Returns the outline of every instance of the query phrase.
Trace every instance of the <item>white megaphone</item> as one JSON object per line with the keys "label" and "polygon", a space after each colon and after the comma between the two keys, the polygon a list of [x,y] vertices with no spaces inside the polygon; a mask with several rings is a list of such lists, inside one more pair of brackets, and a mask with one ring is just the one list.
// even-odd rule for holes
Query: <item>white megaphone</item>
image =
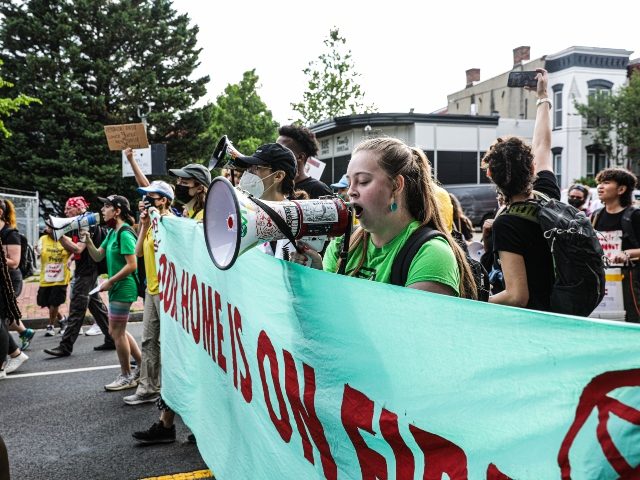
{"label": "white megaphone", "polygon": [[[328,236],[342,236],[350,226],[350,217],[346,203],[338,197],[309,200],[288,200],[279,202],[258,200],[261,204],[266,205],[267,210],[258,205],[255,200],[243,191],[235,188],[225,177],[216,177],[209,186],[204,209],[204,233],[209,254],[216,267],[222,270],[229,269],[240,255],[260,243],[289,238],[276,223],[282,223],[285,228],[289,227],[292,238],[310,243],[314,249],[320,250]],[[279,216],[274,221],[274,215]],[[271,209],[271,214],[266,211]]]}
{"label": "white megaphone", "polygon": [[99,223],[100,217],[98,213],[86,212],[75,217],[66,218],[54,217],[49,217],[45,224],[52,229],[52,237],[57,241],[65,234],[71,231],[90,227]]}

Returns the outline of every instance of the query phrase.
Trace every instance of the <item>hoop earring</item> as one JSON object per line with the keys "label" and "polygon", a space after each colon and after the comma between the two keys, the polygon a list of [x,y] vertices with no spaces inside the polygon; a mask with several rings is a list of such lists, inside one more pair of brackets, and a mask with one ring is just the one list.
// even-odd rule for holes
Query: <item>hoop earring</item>
{"label": "hoop earring", "polygon": [[397,204],[394,199],[389,208],[392,213],[397,211]]}

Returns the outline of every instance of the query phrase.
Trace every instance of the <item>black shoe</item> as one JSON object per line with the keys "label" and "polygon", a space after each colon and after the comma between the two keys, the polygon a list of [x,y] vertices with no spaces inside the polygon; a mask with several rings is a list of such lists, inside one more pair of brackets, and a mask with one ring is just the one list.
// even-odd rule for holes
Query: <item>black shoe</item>
{"label": "black shoe", "polygon": [[165,428],[161,421],[153,424],[149,430],[145,431],[134,432],[132,435],[134,439],[143,444],[152,445],[150,444],[168,443],[174,443],[176,438],[175,425],[173,425],[169,428]]}
{"label": "black shoe", "polygon": [[114,350],[116,349],[115,344],[109,344],[105,343],[94,347],[93,349],[96,351],[101,351]]}
{"label": "black shoe", "polygon": [[44,349],[44,353],[51,355],[55,357],[65,357],[70,355],[70,352],[68,352],[64,350],[59,346],[51,349]]}

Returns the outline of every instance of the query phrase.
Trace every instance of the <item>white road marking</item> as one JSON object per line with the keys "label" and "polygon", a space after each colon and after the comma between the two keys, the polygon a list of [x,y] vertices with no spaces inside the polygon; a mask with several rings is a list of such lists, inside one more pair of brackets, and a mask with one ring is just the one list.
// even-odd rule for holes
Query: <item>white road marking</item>
{"label": "white road marking", "polygon": [[69,369],[53,371],[38,372],[22,374],[11,374],[7,375],[5,380],[16,378],[21,378],[53,375],[69,373],[82,372],[100,370],[109,369],[120,368],[120,365],[107,365],[105,366],[87,367],[85,368]]}

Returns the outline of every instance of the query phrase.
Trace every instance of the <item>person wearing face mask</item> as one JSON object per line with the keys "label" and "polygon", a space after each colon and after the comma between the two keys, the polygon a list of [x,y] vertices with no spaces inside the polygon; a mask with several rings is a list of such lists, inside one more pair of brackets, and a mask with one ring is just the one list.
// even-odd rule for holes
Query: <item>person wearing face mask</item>
{"label": "person wearing face mask", "polygon": [[[277,143],[261,145],[253,155],[234,159],[234,165],[244,171],[237,187],[261,200],[274,201],[309,199],[308,194],[301,190],[294,190],[294,179],[296,175],[297,166],[294,154],[286,147]],[[260,250],[277,258],[288,260],[290,254],[294,249],[290,244],[289,240],[284,239],[279,241],[266,242],[259,246]]]}
{"label": "person wearing face mask", "polygon": [[568,193],[568,203],[577,209],[586,213],[588,204],[587,203],[589,196],[589,192],[588,188],[583,185],[579,184],[574,184],[569,188]]}
{"label": "person wearing face mask", "polygon": [[124,404],[133,405],[155,402],[159,398],[160,390],[160,307],[159,284],[156,267],[156,257],[157,245],[154,238],[150,220],[149,211],[154,207],[161,216],[172,215],[170,206],[173,199],[174,193],[170,185],[163,181],[154,181],[147,187],[141,187],[136,190],[145,195],[139,205],[140,215],[140,230],[135,249],[136,256],[144,259],[146,282],[143,317],[142,352],[142,363],[140,367],[140,377],[136,392],[123,398]]}
{"label": "person wearing face mask", "polygon": [[[108,279],[99,286],[100,291],[109,291],[109,331],[114,340],[121,370],[115,381],[103,387],[108,391],[116,391],[136,387],[138,383],[139,370],[142,360],[140,350],[134,338],[126,329],[131,305],[137,298],[137,285],[134,277],[137,266],[135,254],[136,238],[131,228],[134,221],[131,212],[129,201],[124,197],[117,195],[111,195],[105,198],[97,197],[104,204],[101,212],[107,226],[111,229],[99,247],[95,246],[88,232],[81,232],[81,241],[85,242],[87,251],[93,260],[98,262],[105,258],[108,272]],[[130,365],[130,356],[133,356],[138,366],[132,373]]]}
{"label": "person wearing face mask", "polygon": [[[212,180],[210,171],[203,165],[193,163],[179,169],[169,169],[171,175],[177,177],[175,189],[175,200],[183,206],[183,216],[197,220],[202,221],[204,213],[204,206],[208,187]],[[146,176],[142,171],[134,158],[132,149],[129,148],[125,150],[125,155],[131,166],[137,183],[139,187],[148,187],[150,183]]]}

